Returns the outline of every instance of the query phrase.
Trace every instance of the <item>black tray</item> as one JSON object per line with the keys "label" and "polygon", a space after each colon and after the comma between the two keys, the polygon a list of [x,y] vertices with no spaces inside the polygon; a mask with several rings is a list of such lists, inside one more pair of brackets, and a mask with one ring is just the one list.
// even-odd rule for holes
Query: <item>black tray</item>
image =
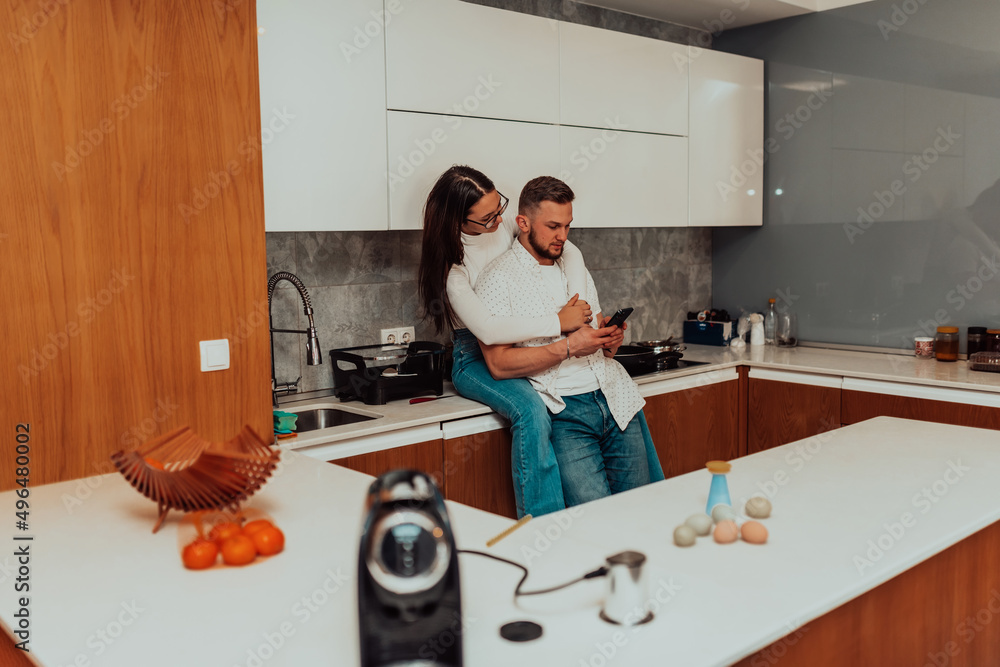
{"label": "black tray", "polygon": [[[442,344],[430,341],[414,341],[402,350],[400,345],[384,345],[362,346],[330,350],[333,369],[335,395],[343,401],[358,400],[370,405],[383,405],[391,400],[432,394],[439,396],[443,394],[443,360],[445,348]],[[382,365],[376,365],[371,361],[380,361]]]}

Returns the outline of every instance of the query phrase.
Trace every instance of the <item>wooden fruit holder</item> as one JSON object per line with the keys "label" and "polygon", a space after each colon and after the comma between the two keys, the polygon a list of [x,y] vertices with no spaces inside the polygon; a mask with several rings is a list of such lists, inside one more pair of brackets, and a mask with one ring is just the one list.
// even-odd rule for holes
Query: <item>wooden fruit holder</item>
{"label": "wooden fruit holder", "polygon": [[123,450],[112,454],[111,460],[133,487],[158,505],[159,515],[152,532],[158,531],[170,509],[184,511],[238,509],[239,505],[260,489],[275,469],[281,451],[269,447],[248,425],[229,442],[217,443],[206,441],[186,426],[146,442],[138,449],[127,453]]}

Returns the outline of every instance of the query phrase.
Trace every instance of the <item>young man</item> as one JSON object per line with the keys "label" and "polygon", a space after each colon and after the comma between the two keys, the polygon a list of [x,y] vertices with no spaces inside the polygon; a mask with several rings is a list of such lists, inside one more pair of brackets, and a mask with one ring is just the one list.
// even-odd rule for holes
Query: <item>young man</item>
{"label": "young man", "polygon": [[[613,358],[624,337],[620,329],[616,329],[600,351],[577,358],[567,338],[566,359],[554,362],[532,355],[526,348],[549,344],[564,337],[541,338],[514,345],[481,345],[491,374],[498,379],[527,376],[552,414],[552,437],[568,507],[664,479],[641,410],[645,402],[631,378]],[[574,192],[563,182],[551,177],[539,177],[526,184],[520,195],[517,222],[522,232],[510,251],[499,257],[480,276],[474,290],[495,316],[540,316],[557,312],[569,297],[566,277],[560,259],[572,220]],[[597,292],[589,272],[587,276],[588,293],[582,296],[598,314],[591,325],[598,329],[609,319],[601,316]]]}

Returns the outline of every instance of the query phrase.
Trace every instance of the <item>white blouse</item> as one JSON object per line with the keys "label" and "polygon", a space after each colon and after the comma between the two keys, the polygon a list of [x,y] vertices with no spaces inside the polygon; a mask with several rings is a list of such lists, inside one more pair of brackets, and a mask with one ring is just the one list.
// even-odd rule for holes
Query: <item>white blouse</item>
{"label": "white blouse", "polygon": [[[492,261],[510,249],[520,230],[513,216],[503,219],[500,227],[494,232],[471,235],[463,233],[464,260],[462,264],[453,265],[448,274],[446,285],[449,301],[458,321],[457,328],[468,328],[483,344],[511,344],[534,338],[560,336],[561,330],[558,315],[535,317],[518,316],[504,317],[494,316],[473,291],[479,275]],[[586,294],[586,270],[581,252],[575,245],[567,241],[563,249],[563,258],[571,293]]]}

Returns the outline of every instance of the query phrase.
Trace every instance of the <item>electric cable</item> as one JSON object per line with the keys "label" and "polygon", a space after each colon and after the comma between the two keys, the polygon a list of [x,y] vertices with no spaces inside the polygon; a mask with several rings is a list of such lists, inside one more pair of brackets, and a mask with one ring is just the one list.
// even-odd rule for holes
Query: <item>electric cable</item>
{"label": "electric cable", "polygon": [[546,594],[560,590],[589,579],[605,576],[608,572],[608,568],[603,566],[585,574],[578,578],[562,584],[548,588],[532,591],[521,591],[522,586],[526,581],[529,575],[528,569],[524,566],[511,560],[488,553],[475,550],[461,549],[456,553],[467,553],[481,556],[511,565],[522,570],[523,574],[515,589],[514,594],[515,599],[521,596],[536,595]]}

